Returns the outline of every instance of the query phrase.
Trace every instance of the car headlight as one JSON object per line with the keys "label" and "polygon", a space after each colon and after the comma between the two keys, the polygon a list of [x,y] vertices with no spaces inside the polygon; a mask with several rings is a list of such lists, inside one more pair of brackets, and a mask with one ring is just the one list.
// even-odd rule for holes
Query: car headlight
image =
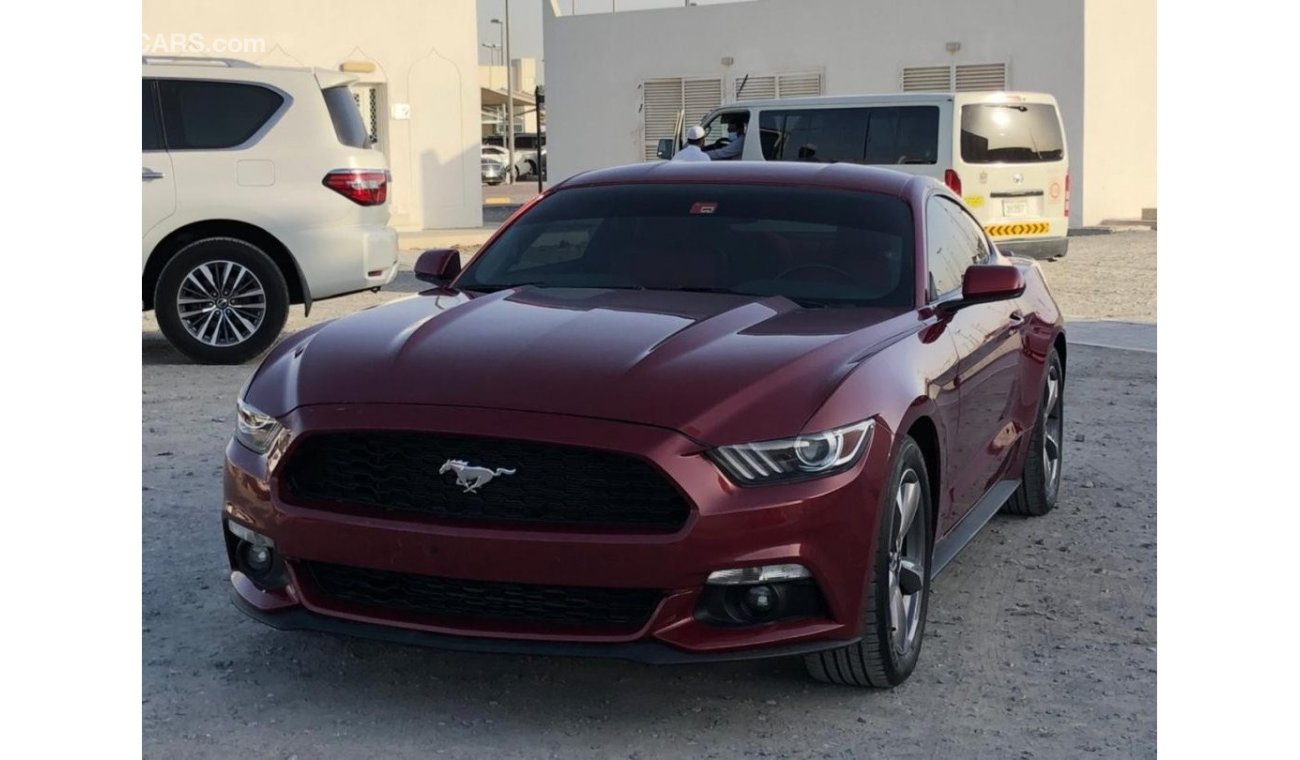
{"label": "car headlight", "polygon": [[874,427],[874,419],[818,433],[802,435],[794,438],[720,447],[707,452],[737,484],[752,485],[780,482],[832,474],[850,467],[866,447]]}
{"label": "car headlight", "polygon": [[237,401],[237,413],[235,437],[242,445],[260,454],[266,454],[284,428],[274,417],[263,413],[242,399],[242,395]]}

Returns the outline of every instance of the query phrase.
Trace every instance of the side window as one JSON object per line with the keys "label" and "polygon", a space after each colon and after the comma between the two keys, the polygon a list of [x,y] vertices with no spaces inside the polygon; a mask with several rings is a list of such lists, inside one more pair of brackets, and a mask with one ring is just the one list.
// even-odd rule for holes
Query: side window
{"label": "side window", "polygon": [[840,161],[862,163],[867,134],[867,108],[824,108],[764,111],[759,115],[764,159],[774,161],[807,161],[825,163]]}
{"label": "side window", "polygon": [[282,95],[260,85],[226,82],[187,80],[160,80],[158,84],[162,110],[162,119],[170,150],[232,148],[245,143],[275,114],[285,100]]}
{"label": "side window", "polygon": [[987,240],[981,226],[966,212],[951,202],[944,202],[957,223],[963,239],[963,244],[970,254],[970,264],[982,264],[987,263],[990,253]]}
{"label": "side window", "polygon": [[928,199],[926,210],[927,262],[932,300],[961,289],[964,271],[973,262],[968,233],[961,228],[959,220],[955,218],[950,202],[938,196]]}
{"label": "side window", "polygon": [[933,106],[901,106],[869,109],[870,118],[867,136],[865,164],[936,164],[938,151],[939,109]]}
{"label": "side window", "polygon": [[154,80],[142,80],[142,151],[157,151],[164,150],[164,146],[157,105]]}

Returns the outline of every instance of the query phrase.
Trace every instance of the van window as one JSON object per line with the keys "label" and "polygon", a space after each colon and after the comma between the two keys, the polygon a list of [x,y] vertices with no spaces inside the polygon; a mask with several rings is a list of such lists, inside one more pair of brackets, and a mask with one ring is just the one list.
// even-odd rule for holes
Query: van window
{"label": "van window", "polygon": [[936,164],[938,156],[939,110],[936,106],[907,106],[909,107],[872,108],[864,164]]}
{"label": "van window", "polygon": [[933,164],[937,162],[939,122],[939,108],[932,106],[905,106],[900,107],[850,108],[804,108],[762,112],[760,119],[762,149],[765,160],[832,162],[838,161],[864,164]]}
{"label": "van window", "polygon": [[974,164],[1055,162],[1064,159],[1064,142],[1056,109],[1050,104],[990,104],[964,105],[961,117],[961,153],[963,161]]}
{"label": "van window", "polygon": [[862,108],[845,109],[798,109],[783,111],[763,111],[760,116],[761,141],[765,160],[773,161],[862,162],[867,133],[868,109]]}

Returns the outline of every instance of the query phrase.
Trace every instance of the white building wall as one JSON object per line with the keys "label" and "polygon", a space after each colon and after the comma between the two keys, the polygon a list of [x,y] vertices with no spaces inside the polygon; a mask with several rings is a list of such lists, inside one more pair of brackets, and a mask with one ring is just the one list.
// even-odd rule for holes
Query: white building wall
{"label": "white building wall", "polygon": [[[948,0],[755,0],[751,2],[573,16],[560,15],[567,5],[551,0],[543,8],[547,74],[548,169],[552,182],[588,169],[643,160],[639,83],[645,79],[682,76],[721,76],[728,85],[739,75],[823,69],[825,95],[901,91],[901,69],[908,66],[1007,62],[1009,89],[1051,92],[1061,106],[1071,158],[1073,226],[1098,223],[1105,214],[1120,214],[1115,205],[1128,204],[1121,215],[1135,216],[1141,209],[1126,198],[1114,203],[1089,201],[1087,171],[1101,171],[1107,182],[1094,185],[1099,198],[1111,192],[1109,163],[1091,164],[1086,153],[1104,154],[1128,138],[1122,127],[1085,137],[1085,0],[984,0],[976,3]],[[1104,53],[1114,11],[1098,12],[1094,44]],[[1154,48],[1154,26],[1145,32],[1131,28],[1129,45]],[[1089,5],[1153,7],[1153,0],[1087,0]],[[1149,79],[1149,92],[1154,90],[1154,55],[1149,69],[1132,70],[1124,76]],[[1148,174],[1154,184],[1154,165],[1137,162],[1131,171]],[[949,41],[962,45],[954,55],[945,50]],[[720,62],[725,56],[735,60],[729,67]],[[1116,100],[1112,112],[1128,101]]]}
{"label": "white building wall", "polygon": [[[394,180],[390,189],[394,227],[405,228],[476,227],[482,225],[479,152],[481,130],[475,0],[386,0],[367,4],[346,0],[143,0],[143,48],[149,54],[226,55],[265,65],[321,67],[336,70],[343,61],[373,61],[375,73],[356,75],[363,81],[383,86],[387,106],[380,127]],[[410,104],[410,119],[391,119],[391,104]],[[235,44],[237,50],[213,50]]]}
{"label": "white building wall", "polygon": [[1084,216],[1092,221],[1137,218],[1143,208],[1156,208],[1156,13],[1154,0],[1088,0],[1085,19],[1085,97],[1084,132],[1087,145],[1084,172],[1092,185],[1105,190],[1091,194]]}

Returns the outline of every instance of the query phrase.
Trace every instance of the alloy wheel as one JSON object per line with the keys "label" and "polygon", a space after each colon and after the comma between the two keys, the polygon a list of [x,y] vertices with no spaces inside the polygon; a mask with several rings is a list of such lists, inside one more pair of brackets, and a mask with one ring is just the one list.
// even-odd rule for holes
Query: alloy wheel
{"label": "alloy wheel", "polygon": [[253,272],[240,264],[227,260],[203,262],[190,271],[182,281],[176,304],[181,321],[191,336],[208,346],[229,346],[242,343],[254,335],[261,326],[267,312],[267,297],[263,285]]}
{"label": "alloy wheel", "polygon": [[916,645],[925,592],[925,567],[928,542],[925,533],[925,521],[916,517],[921,507],[922,487],[916,470],[909,468],[901,476],[894,500],[894,531],[889,559],[889,617],[893,649],[900,655],[906,655]]}
{"label": "alloy wheel", "polygon": [[1061,473],[1063,425],[1063,407],[1061,391],[1062,381],[1059,366],[1052,364],[1049,368],[1044,402],[1045,408],[1043,444],[1042,454],[1044,475],[1048,495],[1055,493]]}

